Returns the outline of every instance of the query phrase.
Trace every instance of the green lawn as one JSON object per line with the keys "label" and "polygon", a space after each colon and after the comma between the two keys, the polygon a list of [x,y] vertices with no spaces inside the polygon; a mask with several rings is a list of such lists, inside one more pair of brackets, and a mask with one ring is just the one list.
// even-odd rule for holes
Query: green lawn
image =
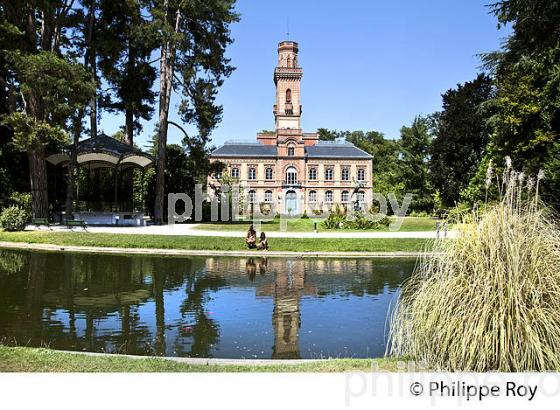
{"label": "green lawn", "polygon": [[[236,251],[247,250],[242,235],[238,238],[220,237],[218,233],[216,237],[177,236],[157,235],[123,234],[93,233],[83,232],[58,232],[32,231],[30,232],[0,232],[0,241],[48,244],[67,246],[82,246],[105,247],[165,249],[203,250],[224,251]],[[365,238],[323,239],[305,238],[269,238],[270,250],[277,251],[316,252],[407,252],[422,251],[432,242],[428,239],[390,238],[369,239]]]}
{"label": "green lawn", "polygon": [[330,359],[317,362],[293,365],[289,364],[279,364],[258,366],[240,365],[193,365],[155,358],[131,359],[132,358],[111,356],[101,357],[59,352],[53,350],[21,347],[10,347],[0,346],[0,372],[332,372],[369,371],[373,368],[378,371],[398,371],[398,363],[397,359]]}
{"label": "green lawn", "polygon": [[[437,220],[427,217],[405,217],[403,223],[398,231],[402,232],[421,231],[435,231]],[[223,231],[246,231],[252,222],[239,221],[234,222],[216,223],[202,223],[194,229],[202,230]],[[292,232],[312,232],[314,219],[295,219],[288,222],[287,231]],[[262,222],[263,231],[280,231],[280,219],[276,219],[268,222]],[[339,231],[344,232],[352,232],[352,230],[330,230],[322,228],[320,221],[318,224],[319,232],[335,232]],[[387,228],[378,229],[373,231],[388,231],[391,229]]]}

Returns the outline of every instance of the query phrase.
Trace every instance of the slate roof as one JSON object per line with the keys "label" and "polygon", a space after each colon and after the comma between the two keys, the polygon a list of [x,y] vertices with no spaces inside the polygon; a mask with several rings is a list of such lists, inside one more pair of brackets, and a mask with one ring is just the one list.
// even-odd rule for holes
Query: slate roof
{"label": "slate roof", "polygon": [[[94,152],[103,151],[117,155],[120,155],[133,153],[142,155],[142,154],[146,155],[138,148],[130,146],[102,133],[96,137],[83,140],[79,142],[77,148],[78,152]],[[70,149],[71,145],[67,148]]]}
{"label": "slate roof", "polygon": [[[305,147],[305,155],[309,158],[341,158],[364,159],[372,159],[371,155],[350,143],[335,143],[319,142],[317,145]],[[211,157],[231,157],[272,158],[277,156],[277,147],[274,145],[266,145],[258,143],[227,143],[212,152]]]}
{"label": "slate roof", "polygon": [[250,158],[259,157],[277,157],[277,147],[274,145],[266,145],[258,143],[227,143],[212,152],[212,157],[252,157]]}
{"label": "slate roof", "polygon": [[339,158],[372,159],[371,155],[350,143],[322,143],[320,142],[316,145],[306,147],[306,156],[310,158]]}

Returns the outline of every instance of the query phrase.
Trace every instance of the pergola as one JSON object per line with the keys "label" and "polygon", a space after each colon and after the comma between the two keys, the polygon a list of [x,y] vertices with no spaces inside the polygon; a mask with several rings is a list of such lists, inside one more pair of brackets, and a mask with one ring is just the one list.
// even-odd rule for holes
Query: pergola
{"label": "pergola", "polygon": [[[99,135],[79,142],[77,148],[77,166],[92,170],[103,168],[113,169],[116,177],[121,171],[133,168],[146,169],[154,164],[154,158],[150,155],[137,148],[130,146],[104,134]],[[90,210],[74,212],[75,220],[82,220],[89,224],[96,224],[111,225],[115,224],[130,225],[144,225],[144,213],[131,210],[115,209],[108,210]],[[73,146],[66,147],[60,152],[49,155],[46,159],[49,163],[66,167],[70,162]],[[118,189],[115,181],[114,205],[117,205]]]}

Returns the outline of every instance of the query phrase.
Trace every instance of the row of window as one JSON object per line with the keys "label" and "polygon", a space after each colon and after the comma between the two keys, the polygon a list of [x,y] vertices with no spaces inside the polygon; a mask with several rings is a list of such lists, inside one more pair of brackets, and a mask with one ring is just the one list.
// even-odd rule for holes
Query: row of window
{"label": "row of window", "polygon": [[[293,184],[297,183],[297,170],[293,167],[289,167],[286,171],[286,182],[289,184]],[[334,172],[333,168],[329,167],[325,169],[325,180],[330,181],[334,180]],[[257,180],[257,169],[254,167],[250,167],[248,171],[248,180]],[[350,172],[349,168],[343,168],[341,174],[341,181],[350,181]],[[270,166],[265,169],[265,180],[273,180],[273,170]],[[309,180],[317,180],[317,168],[314,167],[309,169]],[[365,181],[365,169],[361,168],[357,172],[357,181]],[[231,170],[231,176],[234,178],[240,178],[240,171],[238,167],[233,167]]]}
{"label": "row of window", "polygon": [[[311,190],[308,194],[308,203],[317,203],[317,191]],[[349,191],[342,191],[341,196],[341,202],[346,203],[350,201],[350,195]],[[270,190],[265,191],[264,201],[268,203],[272,202],[273,198],[273,192]],[[325,203],[333,203],[333,191],[325,191]],[[249,202],[257,202],[256,191],[251,189],[248,194],[249,198]],[[361,191],[358,194],[358,202],[364,202],[365,198],[365,193]]]}
{"label": "row of window", "polygon": [[[349,168],[343,168],[341,172],[341,181],[350,181],[350,172]],[[329,167],[325,169],[325,180],[329,181],[334,179],[334,169]],[[318,173],[317,168],[310,168],[308,178],[310,180],[317,180],[317,175]],[[357,172],[357,181],[365,181],[365,169],[361,168]]]}

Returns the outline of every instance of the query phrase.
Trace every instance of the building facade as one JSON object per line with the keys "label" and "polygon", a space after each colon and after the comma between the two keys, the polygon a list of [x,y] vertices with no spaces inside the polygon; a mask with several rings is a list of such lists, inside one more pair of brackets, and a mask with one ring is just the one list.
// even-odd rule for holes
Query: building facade
{"label": "building facade", "polygon": [[[348,142],[319,141],[318,133],[306,133],[302,131],[301,124],[302,107],[301,100],[301,82],[303,70],[298,63],[298,43],[291,41],[282,41],[278,47],[278,64],[274,71],[274,83],[277,91],[273,111],[275,119],[275,131],[258,133],[255,143],[228,142],[211,153],[211,161],[221,161],[225,166],[223,170],[247,189],[248,201],[255,203],[267,203],[273,205],[278,212],[295,215],[300,214],[305,210],[322,209],[338,204],[349,206],[357,201],[363,206],[371,195],[372,187],[372,156]],[[210,175],[208,182],[209,189],[219,189],[222,175]]]}

